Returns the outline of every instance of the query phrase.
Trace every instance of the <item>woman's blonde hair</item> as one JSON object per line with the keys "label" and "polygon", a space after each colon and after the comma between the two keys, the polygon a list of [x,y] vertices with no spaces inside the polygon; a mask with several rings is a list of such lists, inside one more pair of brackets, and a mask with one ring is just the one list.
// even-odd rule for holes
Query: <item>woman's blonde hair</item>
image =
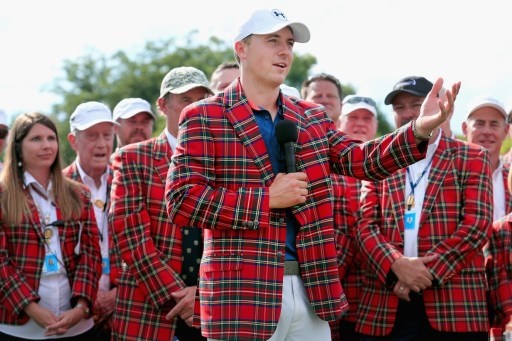
{"label": "woman's blonde hair", "polygon": [[[50,118],[43,114],[38,112],[32,112],[23,114],[17,117],[10,130],[5,156],[4,165],[0,178],[3,193],[0,199],[0,205],[2,212],[4,222],[17,225],[21,223],[23,219],[30,215],[28,203],[25,193],[25,187],[23,175],[24,170],[23,165],[21,144],[34,125],[40,124],[48,128],[54,132],[59,144],[57,129],[54,123]],[[76,219],[80,216],[83,205],[79,192],[78,184],[73,181],[68,179],[63,176],[60,158],[60,153],[58,148],[56,158],[50,168],[50,176],[52,183],[52,189],[55,201],[60,209],[63,219],[66,220]]]}

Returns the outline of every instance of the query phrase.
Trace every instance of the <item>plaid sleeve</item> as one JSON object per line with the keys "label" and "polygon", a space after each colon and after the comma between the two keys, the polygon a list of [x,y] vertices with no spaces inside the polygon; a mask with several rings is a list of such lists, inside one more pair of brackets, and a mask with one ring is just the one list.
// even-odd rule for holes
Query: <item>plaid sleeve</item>
{"label": "plaid sleeve", "polygon": [[486,249],[486,270],[489,286],[489,299],[491,314],[494,318],[491,322],[493,327],[504,328],[512,315],[512,241],[512,214],[509,215],[498,221],[494,222],[492,234]]}
{"label": "plaid sleeve", "polygon": [[[5,226],[2,219],[0,219],[0,301],[5,308],[6,309],[16,315],[22,314],[25,307],[31,302],[38,302],[40,298],[39,297],[36,290],[27,283],[26,278],[16,265],[13,263],[12,258],[8,251],[8,237],[6,231],[7,226]],[[39,256],[27,252],[25,256],[34,259]],[[25,245],[35,243],[29,239],[25,236]],[[39,242],[36,236],[35,242]],[[26,245],[23,250],[27,250]]]}
{"label": "plaid sleeve", "polygon": [[[452,209],[449,203],[454,202],[454,198],[462,195],[461,201],[463,204],[459,212],[453,212],[453,214],[459,214],[461,218],[455,231],[441,242],[437,243],[429,252],[439,255],[439,259],[429,267],[439,285],[448,280],[455,274],[458,273],[470,263],[476,254],[482,249],[489,239],[492,227],[492,179],[490,163],[487,150],[471,148],[465,153],[461,153],[456,161],[463,166],[458,166],[459,187],[452,186],[448,189],[445,185],[442,198],[437,198],[438,205],[445,205],[444,210],[448,216]],[[432,235],[441,234],[435,230],[437,225],[441,225],[443,217],[434,216],[429,218],[431,222]],[[436,219],[440,219],[439,224],[436,224]]]}
{"label": "plaid sleeve", "polygon": [[[170,266],[171,261],[167,262],[171,257],[181,258],[181,255],[173,255],[171,251],[163,250],[156,247],[154,238],[166,239],[168,249],[173,239],[174,227],[169,221],[165,213],[165,205],[163,201],[163,184],[151,186],[152,178],[148,169],[153,169],[148,152],[141,147],[137,149],[133,148],[125,148],[117,153],[113,163],[114,175],[111,193],[111,208],[109,214],[109,223],[113,225],[114,235],[121,257],[127,264],[139,287],[154,307],[160,308],[173,299],[171,294],[186,287],[177,270]],[[155,229],[160,235],[155,237],[152,233],[152,224],[158,225]],[[148,202],[152,204],[155,209],[153,214],[149,213],[152,208],[148,206]]]}
{"label": "plaid sleeve", "polygon": [[[270,213],[268,194],[268,188],[264,186],[259,170],[255,167],[251,158],[246,155],[246,147],[240,140],[231,126],[224,123],[211,122],[207,117],[188,110],[182,112],[177,148],[173,155],[173,161],[169,169],[166,190],[167,209],[171,221],[180,226],[190,226],[209,229],[260,229],[268,226]],[[222,141],[216,138],[222,136]]]}

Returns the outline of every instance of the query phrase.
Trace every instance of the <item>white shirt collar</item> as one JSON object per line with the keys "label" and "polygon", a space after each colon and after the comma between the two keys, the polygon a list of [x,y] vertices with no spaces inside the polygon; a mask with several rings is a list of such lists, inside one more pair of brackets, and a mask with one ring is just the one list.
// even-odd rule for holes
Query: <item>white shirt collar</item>
{"label": "white shirt collar", "polygon": [[167,139],[172,151],[174,152],[177,144],[177,139],[169,132],[167,128],[164,129],[165,136],[166,134]]}
{"label": "white shirt collar", "polygon": [[[94,179],[87,174],[85,172],[81,166],[79,161],[79,157],[77,155],[76,162],[77,168],[80,176],[84,183],[86,183],[90,186],[91,182],[93,184],[95,183]],[[106,183],[108,175],[108,166],[105,171],[101,176],[100,178],[101,184],[101,186]]]}

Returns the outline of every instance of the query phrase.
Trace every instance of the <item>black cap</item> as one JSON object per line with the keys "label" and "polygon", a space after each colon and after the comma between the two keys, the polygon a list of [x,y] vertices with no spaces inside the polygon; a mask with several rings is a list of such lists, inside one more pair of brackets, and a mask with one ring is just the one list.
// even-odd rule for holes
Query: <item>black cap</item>
{"label": "black cap", "polygon": [[422,97],[426,97],[434,85],[424,77],[413,76],[409,76],[402,79],[394,86],[392,91],[386,96],[385,100],[385,104],[387,105],[391,104],[393,100],[399,93],[403,92],[411,94],[417,96]]}

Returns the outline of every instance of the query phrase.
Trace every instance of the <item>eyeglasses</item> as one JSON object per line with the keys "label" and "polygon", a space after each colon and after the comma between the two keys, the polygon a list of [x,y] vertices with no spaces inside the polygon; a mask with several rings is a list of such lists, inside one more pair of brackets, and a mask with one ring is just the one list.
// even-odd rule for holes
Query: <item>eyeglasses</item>
{"label": "eyeglasses", "polygon": [[8,129],[0,129],[0,139],[5,139],[7,136],[9,132]]}
{"label": "eyeglasses", "polygon": [[376,107],[376,104],[374,100],[368,97],[356,96],[351,96],[353,97],[346,98],[343,100],[343,104],[347,103],[352,104],[356,104],[362,102],[363,102],[374,107]]}

